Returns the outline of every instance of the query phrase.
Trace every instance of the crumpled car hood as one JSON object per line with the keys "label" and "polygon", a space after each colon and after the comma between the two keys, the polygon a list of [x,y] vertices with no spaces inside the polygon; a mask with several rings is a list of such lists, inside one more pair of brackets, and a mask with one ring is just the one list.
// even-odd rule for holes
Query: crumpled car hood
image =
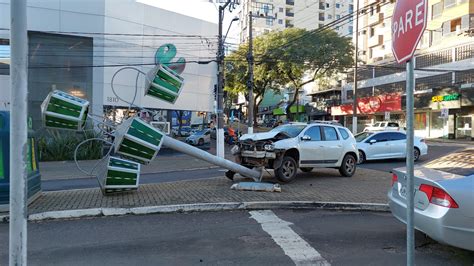
{"label": "crumpled car hood", "polygon": [[247,140],[251,140],[255,141],[272,139],[276,137],[280,134],[281,135],[285,133],[279,132],[261,132],[263,133],[245,134],[240,137],[241,142],[242,141]]}
{"label": "crumpled car hood", "polygon": [[241,136],[243,137],[240,137],[240,141],[257,141],[266,140],[277,141],[290,138],[285,132],[281,132],[271,131],[270,132],[266,132],[251,134],[246,134]]}

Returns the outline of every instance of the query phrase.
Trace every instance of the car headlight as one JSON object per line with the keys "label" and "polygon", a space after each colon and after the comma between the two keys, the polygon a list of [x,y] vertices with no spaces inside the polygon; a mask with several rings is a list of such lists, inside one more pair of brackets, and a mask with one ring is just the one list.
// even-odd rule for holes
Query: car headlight
{"label": "car headlight", "polygon": [[238,145],[234,145],[231,150],[231,153],[232,155],[236,155],[240,153],[240,149]]}
{"label": "car headlight", "polygon": [[268,151],[273,151],[275,147],[273,144],[265,144],[264,147],[265,150]]}

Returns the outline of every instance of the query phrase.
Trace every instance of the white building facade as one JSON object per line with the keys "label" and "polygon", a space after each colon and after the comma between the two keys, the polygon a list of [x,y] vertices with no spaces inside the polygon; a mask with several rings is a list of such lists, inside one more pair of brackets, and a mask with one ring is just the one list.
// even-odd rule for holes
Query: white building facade
{"label": "white building facade", "polygon": [[[166,110],[213,111],[213,89],[216,82],[217,68],[215,62],[217,47],[217,24],[212,23],[140,3],[134,0],[28,0],[29,73],[28,82],[29,97],[28,108],[34,124],[40,124],[40,104],[51,90],[58,89],[88,99],[92,104],[92,114],[103,115],[105,108],[127,108],[133,100],[134,105],[152,109]],[[115,78],[114,87],[119,98],[112,92],[111,81],[114,74],[123,67],[134,67],[145,73],[156,65],[162,58],[180,65],[185,83],[180,96],[174,105],[144,95],[145,78],[136,71],[131,69],[120,72]],[[9,70],[9,45],[10,11],[9,0],[0,0],[0,110],[9,110],[10,95]]]}

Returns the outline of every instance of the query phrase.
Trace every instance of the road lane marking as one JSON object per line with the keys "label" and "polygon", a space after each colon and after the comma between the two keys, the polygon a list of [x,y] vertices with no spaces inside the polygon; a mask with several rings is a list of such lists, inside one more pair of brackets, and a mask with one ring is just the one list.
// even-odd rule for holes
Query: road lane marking
{"label": "road lane marking", "polygon": [[286,255],[291,258],[296,265],[312,265],[327,266],[331,265],[321,256],[321,254],[312,247],[295,232],[290,227],[291,223],[281,219],[270,210],[263,210],[261,211],[250,211],[251,217],[259,223],[261,224],[263,230],[269,234],[272,238],[283,250]]}

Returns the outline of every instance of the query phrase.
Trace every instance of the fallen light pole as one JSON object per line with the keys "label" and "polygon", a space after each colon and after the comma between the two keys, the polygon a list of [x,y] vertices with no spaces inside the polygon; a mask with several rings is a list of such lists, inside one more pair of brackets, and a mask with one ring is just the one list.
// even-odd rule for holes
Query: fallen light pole
{"label": "fallen light pole", "polygon": [[245,177],[249,177],[255,180],[256,182],[261,181],[262,171],[255,169],[251,169],[223,158],[213,155],[200,149],[167,136],[164,136],[163,143],[166,146],[172,149],[189,155],[200,159],[215,165],[217,165],[227,169],[238,173]]}

